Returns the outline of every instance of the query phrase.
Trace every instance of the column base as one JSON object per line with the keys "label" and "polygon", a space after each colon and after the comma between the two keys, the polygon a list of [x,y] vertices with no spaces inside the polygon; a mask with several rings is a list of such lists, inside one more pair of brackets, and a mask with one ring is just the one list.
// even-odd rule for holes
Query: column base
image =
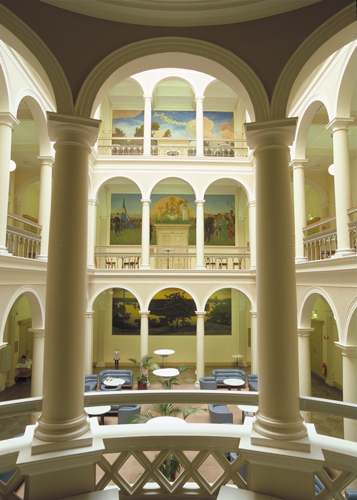
{"label": "column base", "polygon": [[44,262],[48,262],[48,255],[39,255],[36,257],[36,261],[37,260]]}
{"label": "column base", "polygon": [[334,387],[335,385],[334,380],[328,379],[326,379],[325,382],[328,386]]}
{"label": "column base", "polygon": [[304,439],[307,437],[307,429],[301,416],[297,421],[277,422],[275,420],[269,419],[260,414],[259,409],[253,421],[252,434],[252,444],[277,448],[308,452],[309,450]]}
{"label": "column base", "polygon": [[335,254],[331,256],[331,259],[355,255],[356,253],[355,251],[349,248],[344,248],[342,249],[338,249]]}
{"label": "column base", "polygon": [[5,383],[6,388],[8,388],[14,386],[16,383],[15,379],[12,379],[12,380]]}
{"label": "column base", "polygon": [[12,255],[12,254],[8,252],[7,247],[0,247],[0,255]]}
{"label": "column base", "polygon": [[250,266],[249,265],[249,270],[252,271],[256,271],[256,266],[254,265]]}
{"label": "column base", "polygon": [[195,270],[204,270],[207,268],[203,265],[196,265]]}
{"label": "column base", "polygon": [[295,257],[295,264],[303,264],[309,261],[308,260],[306,257],[305,257]]}
{"label": "column base", "polygon": [[267,437],[263,436],[252,429],[251,436],[251,444],[253,445],[284,450],[294,451],[299,452],[310,453],[311,449],[310,442],[307,436],[301,439],[292,441],[279,439],[274,439]]}
{"label": "column base", "polygon": [[140,270],[149,270],[151,269],[149,264],[144,264],[140,266]]}

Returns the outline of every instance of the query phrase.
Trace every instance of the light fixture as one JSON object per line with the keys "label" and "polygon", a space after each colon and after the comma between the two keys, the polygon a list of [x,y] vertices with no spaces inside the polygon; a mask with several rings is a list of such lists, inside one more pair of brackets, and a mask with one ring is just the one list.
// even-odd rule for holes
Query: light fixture
{"label": "light fixture", "polygon": [[118,349],[114,349],[113,353],[113,357],[115,365],[115,370],[118,370],[119,368],[120,352],[120,350]]}
{"label": "light fixture", "polygon": [[331,164],[328,168],[328,172],[330,175],[334,176],[334,164]]}
{"label": "light fixture", "polygon": [[13,171],[15,170],[17,165],[16,165],[15,161],[11,160],[10,161],[10,165],[9,169],[11,173]]}
{"label": "light fixture", "polygon": [[317,319],[317,310],[312,309],[314,310],[312,310],[311,319]]}

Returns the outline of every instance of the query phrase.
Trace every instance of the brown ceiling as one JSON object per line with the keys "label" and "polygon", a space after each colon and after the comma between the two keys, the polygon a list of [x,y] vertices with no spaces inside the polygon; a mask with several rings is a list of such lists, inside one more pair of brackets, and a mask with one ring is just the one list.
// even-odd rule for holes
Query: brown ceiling
{"label": "brown ceiling", "polygon": [[99,19],[75,13],[46,4],[36,0],[13,0],[0,2],[26,23],[45,43],[60,63],[68,79],[75,100],[85,79],[95,66],[110,53],[128,44],[152,38],[172,36],[185,37],[210,42],[229,50],[245,61],[256,73],[261,80],[270,99],[279,75],[291,56],[303,41],[324,22],[337,12],[353,2],[353,0],[326,0],[289,12],[257,20],[219,26],[205,26],[180,28],[168,27],[138,26]]}

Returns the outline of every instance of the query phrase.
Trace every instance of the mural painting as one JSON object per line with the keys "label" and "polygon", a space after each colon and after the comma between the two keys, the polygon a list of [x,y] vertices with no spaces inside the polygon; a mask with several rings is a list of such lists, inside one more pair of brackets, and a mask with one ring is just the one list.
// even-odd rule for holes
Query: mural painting
{"label": "mural painting", "polygon": [[180,289],[174,288],[169,288],[157,293],[150,303],[149,306],[150,313],[149,318],[149,335],[196,335],[196,306],[194,301],[190,295]]}
{"label": "mural painting", "polygon": [[140,335],[140,321],[141,319],[139,311],[140,309],[139,304],[135,296],[126,290],[118,288],[113,290],[112,307],[112,335]]}
{"label": "mural painting", "polygon": [[[157,245],[155,224],[190,224],[189,231],[189,245],[196,245],[196,208],[194,195],[186,195],[152,194],[151,199],[150,230],[150,245]],[[110,245],[141,245],[142,212],[141,194],[112,194],[111,200]],[[235,213],[234,209],[235,199],[234,195],[207,195],[205,203],[204,228],[204,235],[205,245],[218,246],[235,246]]]}
{"label": "mural painting", "polygon": [[205,329],[205,335],[232,335],[231,326],[232,318],[231,309],[232,305],[231,294],[231,288],[217,290],[208,300],[206,304]]}

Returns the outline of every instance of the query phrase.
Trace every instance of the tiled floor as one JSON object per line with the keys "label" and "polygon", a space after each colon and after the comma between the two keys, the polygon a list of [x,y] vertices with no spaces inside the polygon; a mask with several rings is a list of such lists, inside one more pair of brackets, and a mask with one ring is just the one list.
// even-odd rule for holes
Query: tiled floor
{"label": "tiled floor", "polygon": [[[343,438],[343,419],[332,416],[313,413],[312,420],[316,427],[318,433],[339,438]],[[11,438],[24,432],[26,425],[30,424],[30,416],[18,416],[20,417],[0,418],[0,440]],[[326,385],[320,377],[312,375],[312,396],[315,397],[342,401],[342,392],[336,388]],[[4,391],[0,392],[0,402],[30,397],[31,381],[18,381],[13,387],[8,388]],[[184,388],[189,387],[195,383],[195,375],[193,370],[187,370],[181,374],[182,385]],[[206,375],[210,375],[213,367],[206,368]],[[244,368],[247,374],[250,372],[249,368]],[[99,368],[93,372],[100,372]],[[135,377],[137,369],[134,368]]]}

